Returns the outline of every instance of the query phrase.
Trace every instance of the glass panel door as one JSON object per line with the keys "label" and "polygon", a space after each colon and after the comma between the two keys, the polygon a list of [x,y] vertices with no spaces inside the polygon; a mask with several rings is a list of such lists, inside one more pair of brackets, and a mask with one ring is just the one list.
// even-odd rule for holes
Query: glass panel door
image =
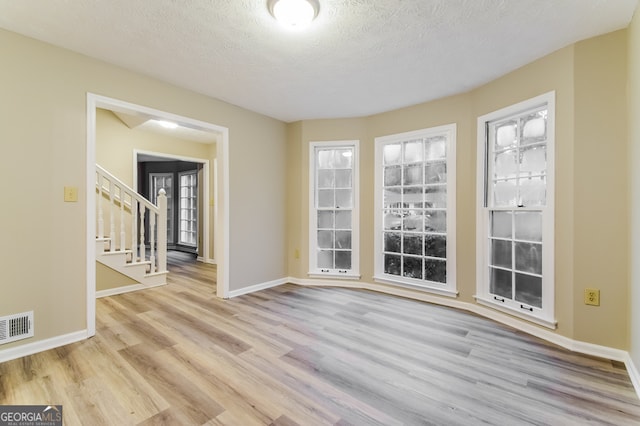
{"label": "glass panel door", "polygon": [[197,172],[195,171],[184,172],[179,174],[180,187],[179,228],[179,243],[191,246],[197,246],[197,218],[198,214],[197,197]]}

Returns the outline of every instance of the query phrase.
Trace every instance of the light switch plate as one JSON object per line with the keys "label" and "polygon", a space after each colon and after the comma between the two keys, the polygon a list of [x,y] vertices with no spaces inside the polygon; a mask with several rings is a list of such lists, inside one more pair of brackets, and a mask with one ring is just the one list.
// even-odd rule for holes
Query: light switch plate
{"label": "light switch plate", "polygon": [[78,187],[66,186],[64,188],[64,201],[67,202],[77,202],[78,200]]}

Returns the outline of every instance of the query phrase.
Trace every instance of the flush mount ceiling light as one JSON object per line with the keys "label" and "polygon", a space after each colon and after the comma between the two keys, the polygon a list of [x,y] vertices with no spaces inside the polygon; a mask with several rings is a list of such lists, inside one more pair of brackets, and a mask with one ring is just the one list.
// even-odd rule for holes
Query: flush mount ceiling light
{"label": "flush mount ceiling light", "polygon": [[154,121],[158,124],[164,128],[171,129],[176,129],[178,126],[178,124],[173,122],[162,120],[151,120]]}
{"label": "flush mount ceiling light", "polygon": [[318,14],[319,10],[319,4],[318,0],[268,0],[267,3],[269,11],[276,20],[286,27],[293,29],[300,29],[309,25]]}

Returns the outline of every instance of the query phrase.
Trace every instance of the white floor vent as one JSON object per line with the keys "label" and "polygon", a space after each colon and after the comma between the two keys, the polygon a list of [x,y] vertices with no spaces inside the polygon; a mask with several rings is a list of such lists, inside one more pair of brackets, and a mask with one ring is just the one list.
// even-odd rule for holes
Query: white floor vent
{"label": "white floor vent", "polygon": [[33,323],[33,311],[29,312],[1,317],[0,318],[0,345],[34,336]]}

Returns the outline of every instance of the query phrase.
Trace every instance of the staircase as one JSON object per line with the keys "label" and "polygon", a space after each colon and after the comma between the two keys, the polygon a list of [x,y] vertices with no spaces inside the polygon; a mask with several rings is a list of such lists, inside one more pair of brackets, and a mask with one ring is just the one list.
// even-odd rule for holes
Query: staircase
{"label": "staircase", "polygon": [[[167,223],[166,194],[162,188],[157,196],[158,206],[153,204],[100,166],[96,165],[97,218],[96,261],[101,263],[129,277],[146,287],[152,287],[166,284],[166,277],[168,273],[166,266],[167,252]],[[108,224],[108,233],[105,233],[105,224]]]}

